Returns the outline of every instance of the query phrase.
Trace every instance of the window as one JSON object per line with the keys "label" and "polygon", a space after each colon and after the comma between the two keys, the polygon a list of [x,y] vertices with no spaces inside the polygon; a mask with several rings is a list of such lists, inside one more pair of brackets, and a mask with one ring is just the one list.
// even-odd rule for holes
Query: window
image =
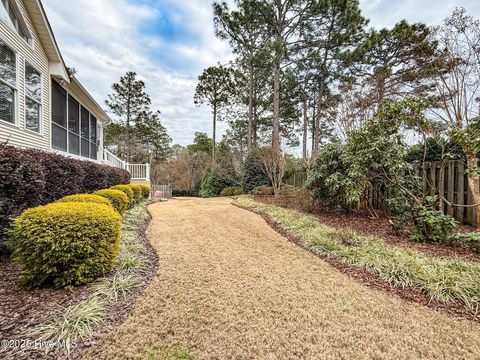
{"label": "window", "polygon": [[25,111],[26,129],[39,133],[40,133],[41,115],[41,74],[37,71],[31,66],[27,63],[25,67]]}
{"label": "window", "polygon": [[90,114],[86,108],[82,107],[81,112],[81,138],[82,136],[81,143],[81,156],[85,157],[89,157],[90,146],[89,142],[90,126]]}
{"label": "window", "polygon": [[84,107],[80,105],[78,101],[64,90],[60,85],[53,81],[52,84],[52,143],[54,148],[72,154],[96,160],[98,148],[97,142],[98,138],[97,131],[97,119]]}
{"label": "window", "polygon": [[1,4],[0,7],[0,19],[8,26],[13,30],[17,32],[25,41],[30,42],[30,37],[26,27],[19,16],[17,16],[17,10],[13,3],[9,0],[2,0],[3,7]]}
{"label": "window", "polygon": [[4,43],[0,41],[0,120],[2,120],[14,124],[16,123],[15,117],[16,91],[17,93],[16,85],[17,81],[16,76],[16,55],[14,51]]}
{"label": "window", "polygon": [[80,155],[80,139],[79,135],[80,129],[80,105],[73,97],[69,96],[68,99],[68,119],[69,141],[69,152],[76,155]]}
{"label": "window", "polygon": [[96,160],[97,158],[97,120],[92,114],[90,117],[90,158]]}
{"label": "window", "polygon": [[53,81],[52,84],[52,145],[55,149],[67,152],[67,107],[67,93],[60,85]]}

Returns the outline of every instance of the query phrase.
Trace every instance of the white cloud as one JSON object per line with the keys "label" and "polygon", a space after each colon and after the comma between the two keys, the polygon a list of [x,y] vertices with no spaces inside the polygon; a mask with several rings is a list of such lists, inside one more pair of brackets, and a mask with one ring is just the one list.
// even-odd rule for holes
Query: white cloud
{"label": "white cloud", "polygon": [[[135,4],[126,0],[69,0],[44,0],[44,5],[66,63],[77,70],[77,77],[101,105],[109,93],[111,84],[117,81],[128,70],[136,71],[145,82],[154,107],[162,112],[162,119],[175,143],[186,144],[191,142],[195,131],[211,132],[211,115],[208,108],[196,108],[192,101],[196,84],[196,77],[202,69],[219,61],[226,61],[230,55],[228,45],[215,38],[213,31],[211,8],[210,2],[202,1],[186,1],[174,5],[181,10],[167,20],[186,27],[188,32],[196,35],[193,44],[183,43],[170,43],[159,35],[141,33],[143,24],[163,15],[155,7]],[[163,62],[164,55],[187,64],[186,68],[179,70],[172,70]],[[220,125],[218,136],[223,132],[226,126]]]}
{"label": "white cloud", "polygon": [[[134,0],[43,0],[44,4],[63,55],[68,65],[77,69],[79,78],[100,104],[110,92],[110,85],[128,70],[135,70],[145,82],[154,106],[162,111],[162,120],[176,143],[186,144],[191,142],[195,131],[211,132],[211,115],[208,107],[196,108],[193,103],[193,96],[196,84],[196,78],[203,68],[232,59],[228,45],[214,36],[210,0],[149,0],[153,5],[135,3]],[[449,15],[455,6],[463,6],[475,17],[480,18],[480,0],[436,0],[434,4],[429,0],[359,0],[365,16],[371,19],[371,25],[376,27],[391,26],[402,19],[413,22],[420,21],[430,24],[438,24]],[[173,41],[158,34],[141,32],[144,24],[164,18],[175,28],[194,37],[183,41]],[[219,124],[218,138],[225,128],[225,124]]]}

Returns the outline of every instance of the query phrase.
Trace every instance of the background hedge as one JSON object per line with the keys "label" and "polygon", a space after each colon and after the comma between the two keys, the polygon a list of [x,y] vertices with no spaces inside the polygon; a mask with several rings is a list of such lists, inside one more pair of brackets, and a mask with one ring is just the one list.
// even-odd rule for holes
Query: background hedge
{"label": "background hedge", "polygon": [[140,202],[143,198],[143,191],[141,186],[137,184],[131,184],[129,185],[133,192],[134,202],[135,203],[136,203]]}
{"label": "background hedge", "polygon": [[127,208],[128,208],[133,205],[135,201],[134,194],[132,188],[128,185],[117,185],[110,188],[112,189],[122,191],[128,198],[129,203],[128,204]]}
{"label": "background hedge", "polygon": [[[19,215],[24,209],[41,204],[43,195],[45,190],[45,177],[42,165],[29,153],[10,146],[0,145],[0,239],[5,238],[5,231],[9,225],[11,217]],[[0,252],[4,252],[5,248],[0,244]]]}
{"label": "background hedge", "polygon": [[51,153],[34,150],[26,150],[42,166],[45,179],[45,190],[42,195],[42,203],[49,203],[66,196],[83,192],[84,188],[83,187],[84,170],[79,162],[75,161],[66,157]]}
{"label": "background hedge", "polygon": [[12,257],[22,264],[24,273],[23,280],[29,286],[52,285],[56,287],[76,286],[92,281],[110,270],[113,266],[119,252],[120,244],[122,216],[110,206],[101,204],[73,202],[59,202],[26,210],[14,220],[9,234],[8,245],[13,250]]}
{"label": "background hedge", "polygon": [[70,195],[62,198],[57,202],[79,202],[94,203],[106,205],[111,206],[113,206],[112,202],[108,199],[99,195],[95,194],[77,194],[75,195]]}
{"label": "background hedge", "polygon": [[8,227],[13,217],[17,216],[25,209],[55,201],[65,196],[80,193],[90,193],[113,185],[126,184],[130,183],[130,174],[125,170],[99,164],[89,161],[81,161],[52,153],[29,149],[20,149],[0,143],[0,253],[6,251],[2,243],[5,238],[5,231]]}
{"label": "background hedge", "polygon": [[97,191],[93,194],[101,196],[109,200],[114,208],[116,210],[121,214],[123,214],[126,209],[128,208],[129,204],[129,200],[126,194],[123,192],[119,190],[111,189],[105,189]]}

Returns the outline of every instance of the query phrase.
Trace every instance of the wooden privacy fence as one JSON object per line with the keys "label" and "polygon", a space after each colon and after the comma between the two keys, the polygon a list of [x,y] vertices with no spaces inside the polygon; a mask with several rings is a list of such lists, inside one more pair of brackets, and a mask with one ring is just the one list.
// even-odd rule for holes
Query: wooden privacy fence
{"label": "wooden privacy fence", "polygon": [[166,199],[171,199],[172,197],[172,190],[169,185],[151,185],[151,194],[150,196],[152,199],[155,198],[155,194],[156,192],[160,192],[161,194],[161,198]]}
{"label": "wooden privacy fence", "polygon": [[[426,175],[426,180],[423,184],[423,190],[425,194],[437,195],[441,195],[450,203],[458,205],[474,205],[473,197],[468,185],[467,177],[465,173],[466,169],[466,164],[462,161],[458,160],[449,162],[442,168],[442,162],[433,162],[423,163]],[[476,225],[476,212],[475,207],[450,206],[444,201],[441,209],[444,213],[452,216],[458,221],[465,224]],[[371,207],[380,210],[385,210],[385,205],[382,193],[374,189],[368,189],[366,193],[366,199]],[[300,188],[305,187],[306,177],[306,172],[297,172],[285,181],[288,184]],[[422,168],[419,168],[419,175],[422,176]]]}
{"label": "wooden privacy fence", "polygon": [[303,188],[305,185],[307,179],[307,175],[306,172],[295,172],[294,174],[289,177],[286,181],[286,184],[289,185],[299,188]]}

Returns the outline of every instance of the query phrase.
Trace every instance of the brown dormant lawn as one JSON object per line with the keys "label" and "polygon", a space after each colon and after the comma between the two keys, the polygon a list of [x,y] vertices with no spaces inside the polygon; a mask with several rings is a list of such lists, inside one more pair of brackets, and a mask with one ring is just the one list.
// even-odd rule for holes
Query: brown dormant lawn
{"label": "brown dormant lawn", "polygon": [[156,276],[127,320],[103,339],[86,357],[93,359],[133,358],[142,359],[406,359],[480,359],[480,329],[477,323],[460,320],[422,306],[364,286],[279,235],[258,215],[231,205],[231,199],[179,199],[150,205],[153,220],[148,231],[148,236],[159,257],[159,268]]}

